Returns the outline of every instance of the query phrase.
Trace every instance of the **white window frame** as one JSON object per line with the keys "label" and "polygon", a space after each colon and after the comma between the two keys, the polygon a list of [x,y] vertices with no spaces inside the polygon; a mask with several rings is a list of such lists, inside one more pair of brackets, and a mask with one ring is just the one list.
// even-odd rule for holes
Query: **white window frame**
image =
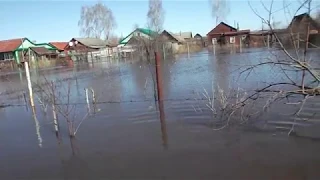
{"label": "white window frame", "polygon": [[236,38],[235,40],[235,36],[231,36],[229,40],[230,40],[230,44],[235,44]]}

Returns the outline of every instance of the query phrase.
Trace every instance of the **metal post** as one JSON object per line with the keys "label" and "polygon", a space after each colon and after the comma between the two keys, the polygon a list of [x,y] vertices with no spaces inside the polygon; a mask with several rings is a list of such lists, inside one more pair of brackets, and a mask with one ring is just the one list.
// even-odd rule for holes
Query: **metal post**
{"label": "metal post", "polygon": [[187,46],[188,54],[188,58],[190,58],[190,52],[189,47],[189,43],[187,41]]}
{"label": "metal post", "polygon": [[30,103],[32,107],[36,106],[34,104],[33,94],[31,81],[30,76],[29,67],[28,62],[23,63],[25,64],[26,75],[27,79],[28,86],[30,99]]}
{"label": "metal post", "polygon": [[155,53],[155,57],[156,73],[156,77],[157,89],[158,101],[162,101],[163,99],[162,83],[162,77],[160,58],[159,54],[156,51]]}

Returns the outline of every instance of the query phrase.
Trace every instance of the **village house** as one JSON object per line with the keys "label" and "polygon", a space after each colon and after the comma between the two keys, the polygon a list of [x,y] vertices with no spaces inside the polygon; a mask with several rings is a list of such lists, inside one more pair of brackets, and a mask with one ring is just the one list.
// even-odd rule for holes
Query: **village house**
{"label": "village house", "polygon": [[222,22],[219,24],[207,34],[209,44],[218,44],[222,46],[223,45],[235,45],[239,46],[241,42],[241,44],[247,44],[246,39],[248,36],[250,32],[250,30],[239,30],[223,22]]}
{"label": "village house", "polygon": [[64,49],[66,54],[71,55],[72,58],[73,56],[73,60],[82,60],[86,59],[86,60],[95,58],[97,59],[103,57],[107,57],[111,55],[112,53],[112,46],[106,41],[104,41],[98,38],[72,38]]}
{"label": "village house", "polygon": [[201,40],[202,38],[202,36],[201,35],[197,33],[194,37],[194,39]]}
{"label": "village house", "polygon": [[[309,35],[309,43],[310,41],[309,47],[316,46],[320,46],[320,35],[319,37],[320,28],[319,24],[311,17],[306,13],[304,13],[293,17],[292,21],[290,23],[286,28],[282,29],[262,30],[254,31],[250,32],[249,40],[250,42],[250,46],[271,46],[278,43],[275,37],[275,33],[279,39],[280,39],[283,45],[288,46],[296,46],[297,48],[304,47],[304,45],[307,34]],[[309,28],[309,33],[308,31]]]}
{"label": "village house", "polygon": [[56,59],[58,55],[55,49],[50,50],[44,47],[30,47],[27,54],[25,56],[26,58],[27,56],[28,60],[30,55],[30,59],[33,61],[45,60]]}
{"label": "village house", "polygon": [[54,46],[57,50],[59,52],[63,52],[65,48],[68,44],[68,42],[49,42],[50,45]]}
{"label": "village house", "polygon": [[186,40],[182,37],[168,31],[164,30],[161,34],[160,36],[162,41],[164,45],[164,48],[171,51],[173,53],[179,52],[178,51],[180,46],[186,43]]}
{"label": "village house", "polygon": [[156,32],[153,31],[149,29],[142,28],[138,28],[136,29],[129,34],[124,38],[119,41],[119,46],[123,46],[127,45],[127,44],[131,38],[136,36],[140,37],[140,36],[144,38],[151,39],[156,35]]}
{"label": "village house", "polygon": [[294,17],[290,23],[287,28],[288,33],[293,34],[299,43],[298,43],[300,47],[304,47],[304,43],[308,35],[309,48],[310,47],[316,47],[320,45],[320,24],[315,20],[307,13],[303,13]]}
{"label": "village house", "polygon": [[309,30],[309,34],[316,34],[320,33],[320,27],[318,23],[307,13],[305,13],[295,16],[294,17],[290,23],[287,28],[289,32],[296,33],[301,33],[306,34],[308,28]]}
{"label": "village house", "polygon": [[47,43],[35,43],[31,41],[27,38],[20,38],[16,39],[6,40],[0,41],[0,61],[14,61],[18,64],[27,60],[28,59],[24,58],[27,53],[28,52],[30,47],[41,47],[45,48],[49,50],[55,50],[57,49],[53,46]]}
{"label": "village house", "polygon": [[178,36],[187,41],[192,39],[193,38],[192,33],[193,32],[178,32],[180,33],[176,33],[173,35]]}

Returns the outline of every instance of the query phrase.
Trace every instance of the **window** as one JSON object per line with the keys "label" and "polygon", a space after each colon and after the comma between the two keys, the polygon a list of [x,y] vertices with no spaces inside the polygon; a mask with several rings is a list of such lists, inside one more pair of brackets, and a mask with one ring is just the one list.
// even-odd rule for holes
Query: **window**
{"label": "window", "polygon": [[235,42],[235,37],[233,36],[234,37],[230,37],[230,44],[234,44]]}
{"label": "window", "polygon": [[137,36],[140,36],[140,33],[138,31]]}
{"label": "window", "polygon": [[215,38],[212,39],[212,43],[213,45],[217,44],[217,39]]}
{"label": "window", "polygon": [[13,57],[13,53],[4,53],[4,60],[13,60],[14,58]]}

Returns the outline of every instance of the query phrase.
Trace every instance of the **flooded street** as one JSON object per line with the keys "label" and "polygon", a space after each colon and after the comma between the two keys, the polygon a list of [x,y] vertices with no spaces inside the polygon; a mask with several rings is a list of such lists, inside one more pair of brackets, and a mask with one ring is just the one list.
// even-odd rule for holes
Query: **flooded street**
{"label": "flooded street", "polygon": [[[241,89],[249,94],[269,83],[280,82],[285,78],[275,67],[262,67],[252,71],[249,76],[239,73],[248,66],[261,61],[271,54],[263,49],[249,49],[242,53],[221,52],[215,55],[210,51],[205,50],[194,54],[171,57],[162,61],[162,72],[164,100],[162,104],[154,101],[154,86],[153,82],[154,68],[145,61],[128,59],[119,60],[113,59],[92,63],[81,63],[70,66],[39,70],[31,69],[31,79],[34,86],[36,106],[34,116],[28,102],[28,92],[24,70],[1,75],[0,105],[7,106],[0,109],[0,179],[318,179],[320,175],[318,168],[320,164],[320,141],[319,111],[320,103],[318,96],[307,103],[304,111],[299,118],[309,118],[311,121],[298,121],[296,136],[287,136],[293,117],[287,115],[298,108],[293,105],[286,105],[282,102],[275,104],[269,111],[247,123],[218,130],[213,129],[213,111],[207,107],[208,99],[204,95],[206,91],[211,96],[213,88],[219,87],[226,92],[230,89]],[[66,118],[59,113],[60,137],[55,134],[51,107],[42,100],[46,92],[40,91],[38,87],[50,87],[51,80],[56,85],[57,105],[71,107],[71,118],[78,130],[75,138],[69,138]],[[93,88],[97,103],[87,107],[85,88]],[[261,100],[250,111],[261,110],[267,100]],[[312,56],[318,59],[320,52],[313,52]],[[294,78],[300,78],[294,71],[290,76]],[[90,102],[94,101],[90,90]],[[159,112],[159,106],[164,110]]]}

